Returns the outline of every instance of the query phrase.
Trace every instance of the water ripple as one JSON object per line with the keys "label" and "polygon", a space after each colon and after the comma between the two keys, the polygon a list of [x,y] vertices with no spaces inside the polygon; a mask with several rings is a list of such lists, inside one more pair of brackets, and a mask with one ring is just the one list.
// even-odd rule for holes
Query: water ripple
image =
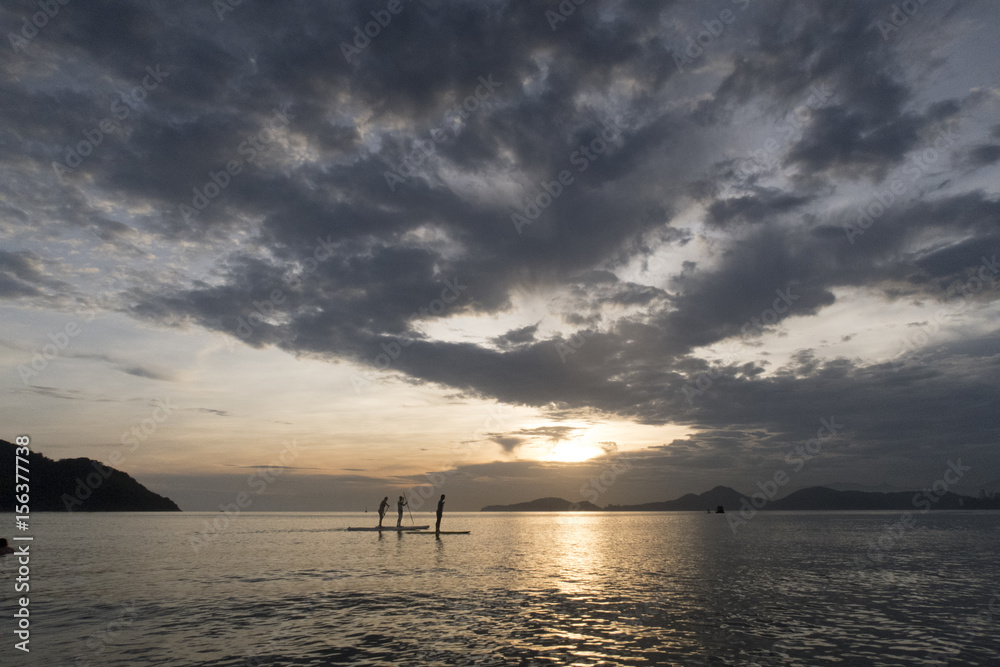
{"label": "water ripple", "polygon": [[[119,524],[87,525],[102,518],[47,516],[46,557],[33,572],[47,589],[32,605],[38,665],[193,665],[250,667],[260,665],[809,665],[830,663],[856,665],[1000,664],[997,618],[988,611],[1000,598],[998,513],[932,513],[877,564],[859,568],[855,557],[892,515],[775,513],[756,517],[745,534],[737,536],[713,516],[688,514],[606,515],[581,517],[460,515],[452,520],[472,526],[473,534],[454,540],[338,531],[352,518],[338,515],[249,515],[202,554],[186,550],[185,537],[202,517],[119,517]],[[128,557],[77,554],[81,537],[110,531]],[[261,534],[270,534],[274,549],[260,551]]]}

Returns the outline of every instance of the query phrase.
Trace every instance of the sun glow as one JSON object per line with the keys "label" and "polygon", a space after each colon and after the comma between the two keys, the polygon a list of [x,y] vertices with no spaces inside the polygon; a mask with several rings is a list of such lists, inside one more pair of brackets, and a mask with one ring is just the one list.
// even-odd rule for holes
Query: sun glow
{"label": "sun glow", "polygon": [[567,440],[554,443],[543,452],[539,458],[541,460],[555,462],[582,462],[601,455],[605,453],[603,448],[598,445],[582,442]]}

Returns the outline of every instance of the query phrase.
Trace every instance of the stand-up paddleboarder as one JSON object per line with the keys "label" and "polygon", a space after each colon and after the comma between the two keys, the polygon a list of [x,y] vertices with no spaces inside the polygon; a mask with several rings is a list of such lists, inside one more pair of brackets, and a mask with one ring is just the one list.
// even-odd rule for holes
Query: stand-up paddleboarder
{"label": "stand-up paddleboarder", "polygon": [[398,513],[397,524],[397,528],[401,527],[401,523],[403,516],[403,507],[409,505],[404,498],[404,496],[400,495],[397,504]]}
{"label": "stand-up paddleboarder", "polygon": [[381,529],[382,525],[383,519],[390,505],[390,504],[386,495],[381,502],[378,509],[379,519],[379,526]]}
{"label": "stand-up paddleboarder", "polygon": [[442,494],[439,500],[437,505],[436,516],[436,523],[435,532],[436,534],[440,532],[440,527],[445,501],[445,496],[446,495]]}

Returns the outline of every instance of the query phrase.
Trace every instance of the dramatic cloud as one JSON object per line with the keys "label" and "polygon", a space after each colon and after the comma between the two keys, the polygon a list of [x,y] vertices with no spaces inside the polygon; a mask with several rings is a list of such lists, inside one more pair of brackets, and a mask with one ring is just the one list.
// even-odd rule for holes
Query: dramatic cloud
{"label": "dramatic cloud", "polygon": [[[239,5],[219,15],[212,4],[104,2],[62,11],[29,37],[11,40],[1,65],[0,298],[8,325],[8,391],[37,399],[71,398],[83,372],[72,363],[105,363],[126,380],[102,379],[101,392],[124,399],[146,391],[198,392],[199,398],[252,391],[184,355],[201,333],[259,361],[262,384],[276,373],[269,351],[350,370],[348,405],[385,423],[360,390],[379,381],[534,410],[535,420],[479,429],[480,457],[522,455],[528,443],[584,440],[598,421],[688,429],[688,437],[664,436],[658,449],[631,447],[620,435],[608,434],[651,476],[718,470],[719,480],[770,464],[833,415],[846,426],[819,467],[836,482],[873,467],[914,479],[959,451],[996,477],[997,397],[1000,207],[997,184],[1000,63],[987,58],[1000,25],[991,7],[928,2],[903,26],[891,23],[892,2],[741,3],[585,3],[563,22],[550,23],[548,2],[427,2],[405,2],[387,25],[371,24],[378,3]],[[65,319],[85,313],[88,351],[59,348],[32,369],[48,378],[19,373]],[[20,36],[36,6],[18,2],[0,11],[3,32]],[[365,450],[359,441],[337,441],[345,453],[340,471]],[[162,358],[143,357],[150,334],[168,342]],[[205,412],[234,422],[241,412],[216,405]],[[185,373],[164,366],[185,358]]]}

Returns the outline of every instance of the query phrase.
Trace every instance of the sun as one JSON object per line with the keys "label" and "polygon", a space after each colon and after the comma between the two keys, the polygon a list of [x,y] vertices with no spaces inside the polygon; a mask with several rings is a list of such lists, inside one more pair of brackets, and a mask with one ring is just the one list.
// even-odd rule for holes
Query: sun
{"label": "sun", "polygon": [[600,446],[588,443],[564,440],[556,443],[549,448],[540,458],[540,460],[554,462],[580,462],[585,461],[603,454],[604,450]]}

